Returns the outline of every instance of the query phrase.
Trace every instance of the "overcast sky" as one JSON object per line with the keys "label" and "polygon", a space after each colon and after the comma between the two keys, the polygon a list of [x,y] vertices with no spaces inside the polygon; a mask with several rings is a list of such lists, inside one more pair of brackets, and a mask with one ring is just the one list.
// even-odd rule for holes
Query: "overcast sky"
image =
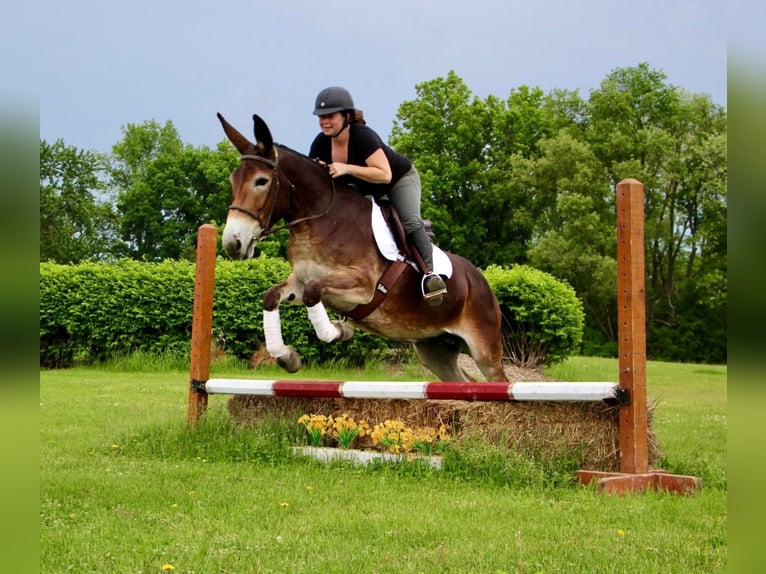
{"label": "overcast sky", "polygon": [[[124,2],[72,0],[65,2],[44,1],[44,17],[35,24],[38,73],[32,81],[39,96],[40,137],[50,142],[60,139],[79,148],[109,152],[128,123],[172,120],[185,144],[214,146],[225,138],[215,115],[218,111],[249,137],[252,133],[251,115],[256,112],[266,120],[276,141],[305,152],[318,129],[312,113],[316,92],[329,85],[342,85],[349,89],[371,126],[386,140],[401,102],[416,98],[415,85],[455,72],[477,97],[504,97],[521,85],[578,90],[585,99],[614,68],[633,67],[643,62],[666,74],[668,83],[711,96],[714,102],[726,106],[727,20],[725,0],[644,0],[637,3],[617,0],[379,0],[375,1],[299,0],[132,0]],[[28,10],[41,10],[30,2]],[[6,19],[5,29],[15,26]]]}

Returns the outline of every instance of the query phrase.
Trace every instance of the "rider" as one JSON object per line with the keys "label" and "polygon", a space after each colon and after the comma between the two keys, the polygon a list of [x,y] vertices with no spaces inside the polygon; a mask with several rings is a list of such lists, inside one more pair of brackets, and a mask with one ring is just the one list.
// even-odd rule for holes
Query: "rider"
{"label": "rider", "polygon": [[330,175],[334,178],[343,178],[344,182],[352,184],[364,195],[371,195],[377,198],[386,195],[396,210],[405,232],[423,260],[428,272],[423,281],[423,292],[426,299],[431,305],[440,305],[446,286],[441,276],[433,272],[432,244],[426,232],[420,212],[421,188],[420,178],[410,159],[398,153],[385,144],[376,132],[366,126],[361,110],[356,110],[350,93],[342,87],[334,86],[323,89],[317,96],[313,113],[318,116],[321,133],[317,135],[311,146],[309,156],[327,164]]}

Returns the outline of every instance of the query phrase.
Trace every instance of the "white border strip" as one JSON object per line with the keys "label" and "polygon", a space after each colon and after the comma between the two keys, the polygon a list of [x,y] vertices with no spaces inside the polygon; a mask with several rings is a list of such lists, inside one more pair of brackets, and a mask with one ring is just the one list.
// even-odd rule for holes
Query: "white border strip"
{"label": "white border strip", "polygon": [[430,383],[412,382],[392,382],[356,381],[347,381],[342,384],[340,390],[341,395],[346,398],[375,399],[426,399],[426,386]]}
{"label": "white border strip", "polygon": [[612,382],[517,382],[512,385],[511,394],[512,399],[519,401],[597,401],[615,398],[618,385]]}
{"label": "white border strip", "polygon": [[277,381],[269,380],[241,379],[209,379],[205,384],[206,393],[213,394],[257,395],[260,396],[274,396],[272,385]]}

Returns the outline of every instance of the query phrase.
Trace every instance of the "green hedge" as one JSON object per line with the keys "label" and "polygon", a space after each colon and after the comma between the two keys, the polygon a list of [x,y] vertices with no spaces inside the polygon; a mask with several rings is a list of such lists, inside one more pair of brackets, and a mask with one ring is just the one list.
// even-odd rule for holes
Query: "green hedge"
{"label": "green hedge", "polygon": [[484,274],[496,295],[504,316],[503,335],[504,353],[514,364],[533,367],[558,363],[578,351],[583,336],[584,313],[581,302],[572,287],[546,273],[521,264],[508,269],[490,265]]}
{"label": "green hedge", "polygon": [[[46,367],[64,367],[75,364],[96,362],[137,351],[156,353],[189,353],[195,264],[184,261],[148,263],[125,260],[110,264],[89,263],[71,266],[48,263],[40,263],[40,365]],[[260,258],[244,262],[237,262],[221,259],[217,260],[213,320],[213,335],[218,347],[240,358],[248,358],[263,342],[262,315],[262,295],[267,288],[284,280],[289,272],[289,265],[282,259]],[[284,305],[280,307],[284,339],[299,351],[304,362],[318,364],[341,359],[346,365],[357,366],[385,354],[393,343],[359,331],[352,340],[342,345],[332,345],[318,340],[302,306]]]}
{"label": "green hedge", "polygon": [[[46,367],[64,367],[74,364],[96,362],[137,351],[155,354],[171,353],[188,354],[193,300],[194,264],[183,261],[148,263],[126,260],[110,264],[88,263],[72,266],[44,263],[40,265],[40,365]],[[526,267],[503,269],[492,267],[485,274],[498,297],[506,319],[505,348],[514,362],[526,365],[557,362],[576,351],[582,336],[582,309],[572,290],[549,275]],[[289,265],[282,259],[263,257],[245,262],[235,262],[218,258],[217,262],[213,320],[213,335],[218,347],[240,358],[245,358],[262,345],[262,295],[267,288],[284,280],[289,272]],[[388,356],[392,349],[402,350],[409,347],[358,330],[353,339],[342,344],[328,344],[318,340],[302,306],[282,305],[280,309],[284,341],[293,345],[307,364],[326,364],[335,360],[354,367]]]}

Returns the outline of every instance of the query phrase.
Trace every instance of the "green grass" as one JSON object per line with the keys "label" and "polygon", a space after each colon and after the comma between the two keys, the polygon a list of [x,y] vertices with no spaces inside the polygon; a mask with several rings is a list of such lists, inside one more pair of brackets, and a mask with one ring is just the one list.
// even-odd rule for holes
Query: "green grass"
{"label": "green grass", "polygon": [[[649,400],[656,402],[653,427],[659,438],[663,458],[661,466],[671,472],[702,477],[708,485],[726,487],[727,431],[726,403],[727,399],[727,367],[718,365],[699,365],[648,361],[646,369],[647,393]],[[582,357],[573,357],[563,364],[551,368],[545,373],[557,380],[603,380],[618,381],[617,360]]]}
{"label": "green grass", "polygon": [[[185,429],[188,373],[169,362],[158,364],[146,356],[103,367],[40,372],[40,547],[42,572],[162,572],[163,565],[172,565],[175,573],[247,572],[508,572],[718,572],[726,570],[726,367],[651,363],[647,366],[649,395],[659,399],[654,421],[667,469],[703,477],[703,491],[691,497],[650,492],[621,498],[601,495],[563,479],[564,466],[555,469],[478,443],[447,458],[442,472],[411,464],[358,467],[291,458],[287,447],[303,438],[292,421],[273,421],[256,430],[233,429],[225,412],[226,396],[211,396],[208,415],[194,433]],[[616,380],[616,361],[575,357],[547,373],[558,380]],[[408,367],[394,377],[381,366],[368,372],[300,372],[305,379],[415,378],[419,367]],[[238,363],[214,363],[211,376],[254,376]],[[283,373],[259,371],[264,378],[283,377]]]}

